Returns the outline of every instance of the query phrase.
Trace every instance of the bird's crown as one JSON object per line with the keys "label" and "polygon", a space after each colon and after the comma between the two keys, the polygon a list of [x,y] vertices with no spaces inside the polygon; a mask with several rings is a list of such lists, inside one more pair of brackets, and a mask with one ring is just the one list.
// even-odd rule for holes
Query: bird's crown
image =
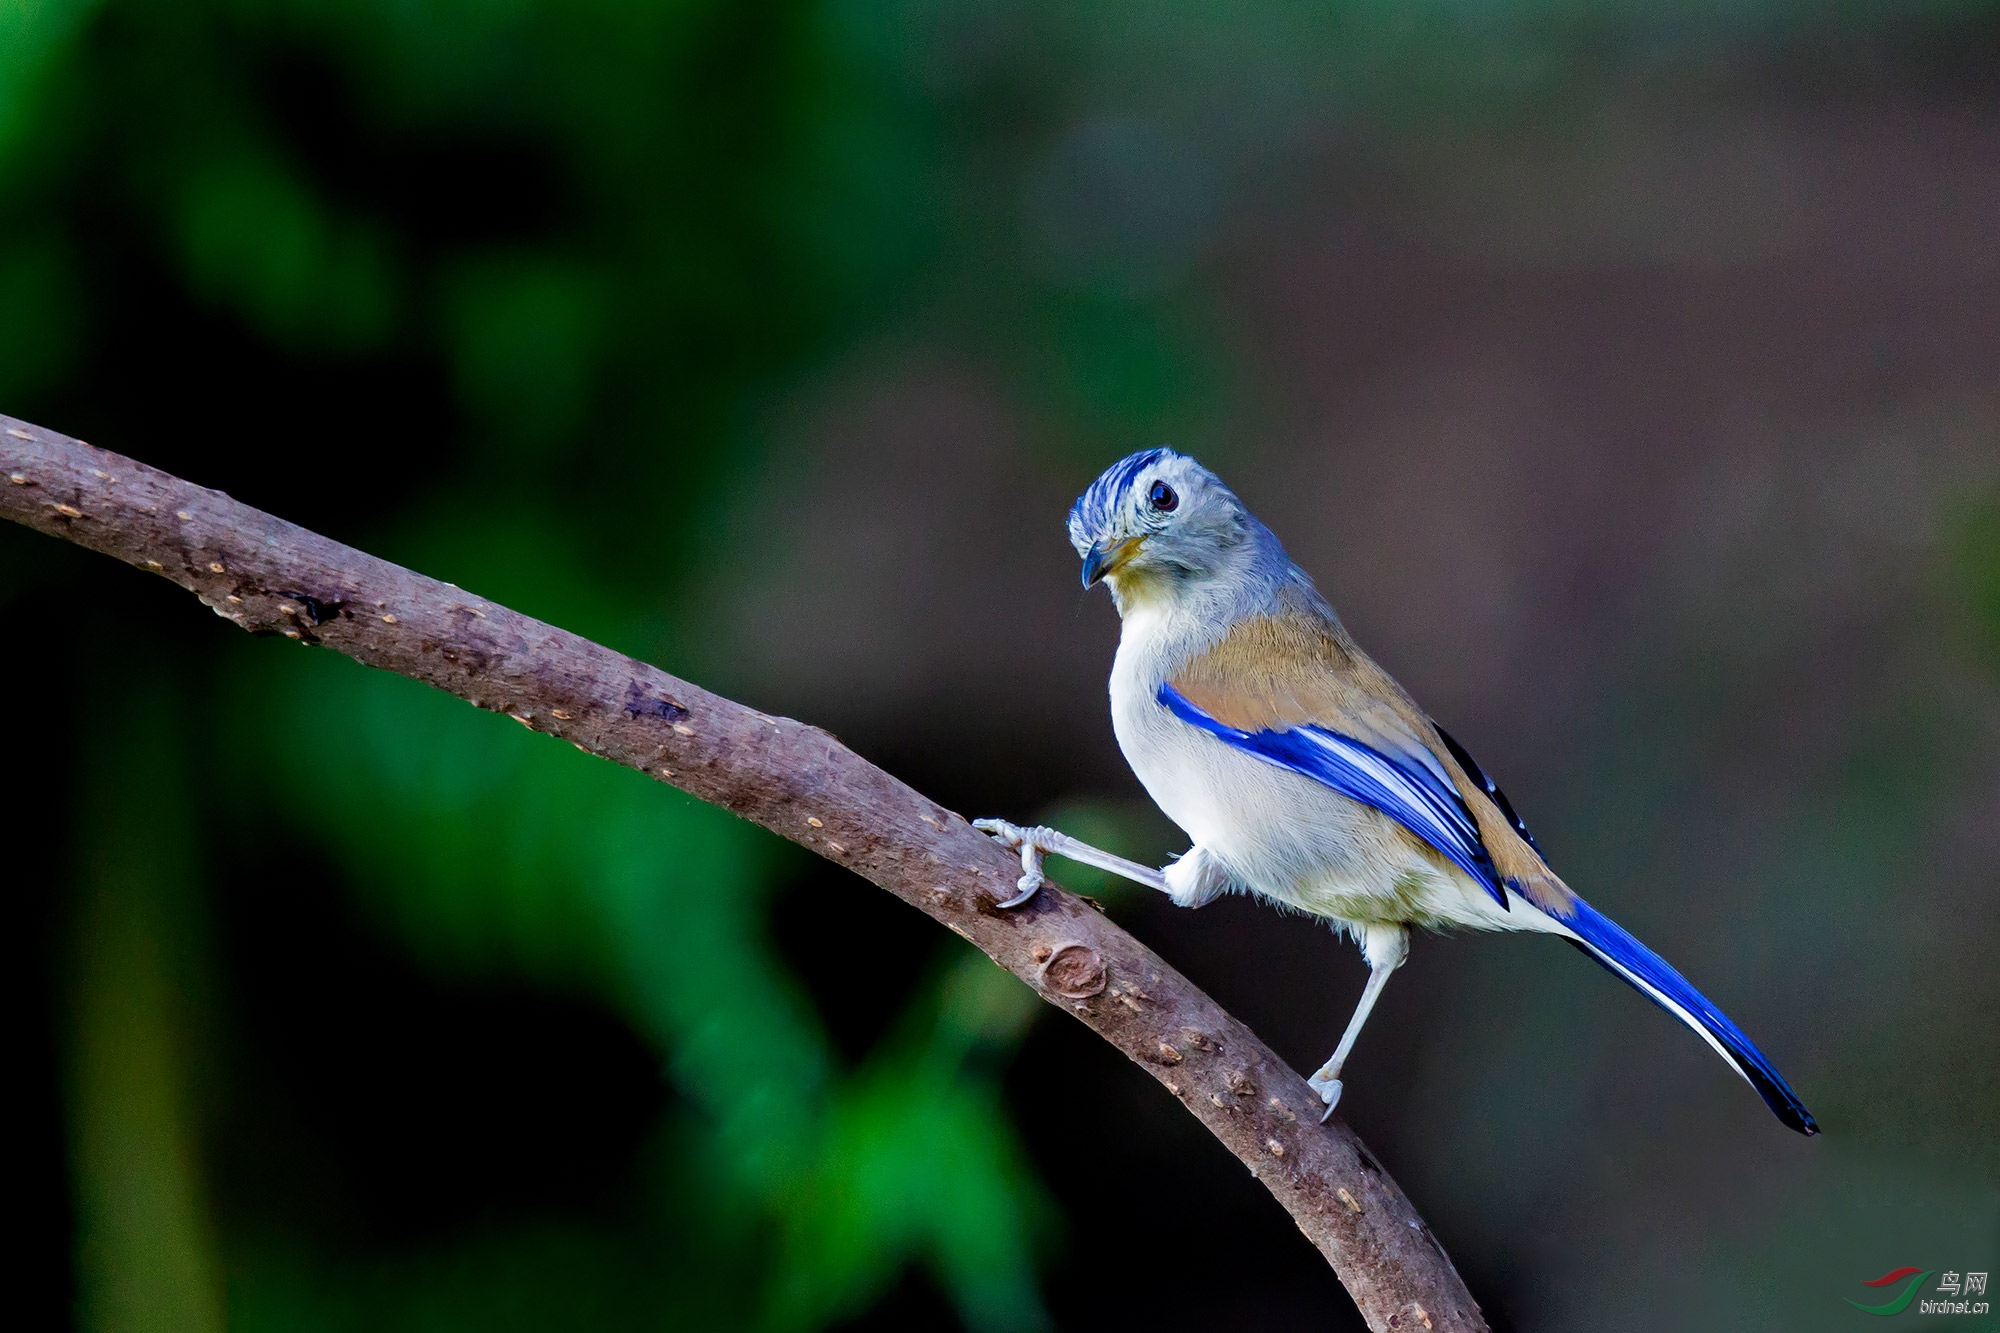
{"label": "bird's crown", "polygon": [[1194,459],[1163,447],[1133,453],[1107,468],[1078,499],[1069,513],[1067,534],[1084,562],[1083,579],[1086,586],[1109,578],[1115,591],[1130,576],[1198,577],[1217,569],[1223,555],[1263,530],[1217,476]]}

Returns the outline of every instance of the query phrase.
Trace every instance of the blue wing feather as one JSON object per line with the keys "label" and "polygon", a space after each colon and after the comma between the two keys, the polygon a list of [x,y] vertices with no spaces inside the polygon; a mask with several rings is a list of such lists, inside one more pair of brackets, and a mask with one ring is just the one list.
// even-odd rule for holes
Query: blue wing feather
{"label": "blue wing feather", "polygon": [[1169,682],[1161,685],[1156,698],[1176,717],[1265,762],[1307,776],[1356,801],[1384,813],[1431,845],[1481,885],[1503,909],[1508,907],[1507,897],[1471,814],[1434,756],[1428,753],[1392,755],[1356,739],[1316,726],[1250,732],[1224,724],[1198,708]]}

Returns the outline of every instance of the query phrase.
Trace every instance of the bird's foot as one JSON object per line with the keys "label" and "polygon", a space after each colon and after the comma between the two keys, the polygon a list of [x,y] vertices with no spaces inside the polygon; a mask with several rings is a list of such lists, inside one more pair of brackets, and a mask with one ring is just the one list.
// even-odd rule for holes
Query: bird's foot
{"label": "bird's foot", "polygon": [[1050,843],[1057,835],[1055,831],[1042,826],[1019,826],[1001,819],[981,819],[973,821],[973,827],[987,834],[1009,849],[1019,851],[1023,872],[1016,883],[1016,896],[996,904],[1001,909],[1017,907],[1029,901],[1045,881],[1041,866],[1042,855],[1055,849]]}
{"label": "bird's foot", "polygon": [[1333,1068],[1327,1067],[1314,1074],[1308,1081],[1309,1085],[1321,1098],[1325,1107],[1320,1123],[1324,1123],[1331,1118],[1343,1092],[1343,1083]]}

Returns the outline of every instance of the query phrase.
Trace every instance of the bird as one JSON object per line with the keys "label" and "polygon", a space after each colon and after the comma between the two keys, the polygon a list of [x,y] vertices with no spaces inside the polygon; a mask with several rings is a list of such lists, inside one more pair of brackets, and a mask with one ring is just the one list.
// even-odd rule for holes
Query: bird
{"label": "bird", "polygon": [[1790,1085],[1740,1029],[1667,962],[1573,891],[1549,866],[1529,829],[1487,771],[1361,649],[1311,579],[1220,477],[1189,456],[1156,447],[1129,455],[1102,472],[1070,509],[1067,525],[1086,587],[1107,584],[1122,623],[1109,686],[1113,730],[1121,750],[1149,797],[1190,838],[1190,849],[1162,869],[1137,864],[1049,828],[982,818],[974,826],[1020,854],[1022,874],[1004,907],[1019,907],[1042,886],[1045,854],[1081,861],[1154,888],[1182,907],[1197,908],[1227,893],[1246,893],[1321,918],[1356,942],[1371,973],[1334,1053],[1308,1081],[1331,1117],[1343,1093],[1343,1069],[1391,974],[1407,960],[1413,928],[1529,931],[1565,939],[1693,1030],[1751,1085],[1784,1126],[1810,1136],[1820,1127]]}

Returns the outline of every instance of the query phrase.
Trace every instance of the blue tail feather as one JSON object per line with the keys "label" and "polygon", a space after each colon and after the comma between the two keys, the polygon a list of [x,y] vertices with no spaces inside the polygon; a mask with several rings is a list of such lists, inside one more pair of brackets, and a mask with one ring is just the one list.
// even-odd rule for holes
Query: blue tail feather
{"label": "blue tail feather", "polygon": [[1574,916],[1559,919],[1577,936],[1580,946],[1594,959],[1701,1034],[1750,1082],[1773,1112],[1787,1126],[1808,1136],[1818,1132],[1817,1122],[1785,1080],[1740,1029],[1659,956],[1582,899],[1576,899]]}

